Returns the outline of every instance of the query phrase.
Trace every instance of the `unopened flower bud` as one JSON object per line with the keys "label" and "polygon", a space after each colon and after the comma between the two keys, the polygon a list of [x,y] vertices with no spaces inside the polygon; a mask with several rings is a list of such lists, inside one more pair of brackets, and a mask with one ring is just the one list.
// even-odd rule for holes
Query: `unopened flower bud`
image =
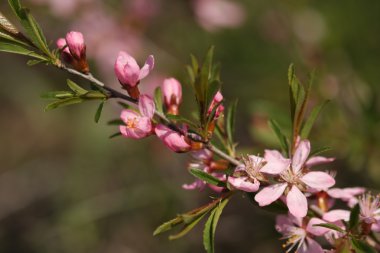
{"label": "unopened flower bud", "polygon": [[141,69],[134,58],[125,52],[121,51],[119,54],[114,66],[114,70],[117,77],[122,86],[126,89],[129,94],[133,98],[138,99],[140,93],[138,87],[139,82],[148,75],[154,66],[154,57],[151,55],[148,57],[144,65]]}
{"label": "unopened flower bud", "polygon": [[219,90],[215,95],[208,110],[208,115],[210,115],[214,109],[214,107],[218,105],[218,106],[215,112],[215,118],[218,118],[224,111],[224,106],[221,104],[220,104],[223,100],[223,96]]}
{"label": "unopened flower bud", "polygon": [[62,57],[64,61],[70,64],[77,70],[84,73],[89,73],[89,68],[86,57],[86,46],[84,42],[83,34],[79,32],[72,31],[72,32],[67,33],[66,38],[61,38],[57,40],[57,44],[58,48],[62,50]]}
{"label": "unopened flower bud", "polygon": [[175,152],[180,153],[186,152],[191,150],[191,145],[190,143],[185,136],[171,129],[164,125],[160,124],[156,126],[155,131],[156,135],[161,139],[168,148]]}
{"label": "unopened flower bud", "polygon": [[167,78],[169,79],[165,79],[162,86],[162,90],[164,98],[164,102],[169,114],[176,115],[180,114],[179,113],[179,107],[182,101],[182,87],[179,81],[174,78]]}

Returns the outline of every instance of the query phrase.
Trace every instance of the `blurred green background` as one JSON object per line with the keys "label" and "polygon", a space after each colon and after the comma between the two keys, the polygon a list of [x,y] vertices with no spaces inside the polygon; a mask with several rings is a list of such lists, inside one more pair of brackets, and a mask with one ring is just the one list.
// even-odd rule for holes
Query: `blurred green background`
{"label": "blurred green background", "polygon": [[[254,1],[250,0],[232,1],[234,7],[220,7],[220,0],[154,0],[71,1],[34,0],[24,2],[33,12],[54,47],[54,41],[70,30],[77,30],[84,33],[93,72],[108,83],[118,88],[112,65],[119,50],[126,50],[143,62],[148,54],[156,55],[156,68],[151,77],[142,83],[141,88],[149,92],[167,76],[174,76],[186,83],[185,66],[189,61],[190,52],[201,57],[210,45],[216,45],[216,60],[222,63],[223,93],[226,99],[239,98],[236,139],[242,152],[254,154],[262,153],[264,148],[279,147],[266,123],[269,117],[275,118],[285,127],[289,125],[288,112],[287,68],[291,62],[295,63],[299,77],[306,82],[308,73],[315,68],[317,72],[312,98],[312,105],[327,99],[331,100],[313,130],[311,137],[314,148],[325,146],[333,147],[328,155],[338,158],[329,168],[337,171],[337,186],[365,186],[376,192],[380,182],[380,106],[379,102],[380,62],[380,1],[339,1]],[[67,74],[46,66],[26,67],[24,57],[1,53],[0,58],[0,169],[0,252],[30,253],[141,252],[202,252],[201,225],[182,240],[169,242],[165,235],[153,237],[152,233],[156,226],[180,213],[194,208],[209,201],[211,192],[189,192],[181,189],[181,185],[194,179],[185,171],[189,156],[173,154],[154,138],[133,141],[122,138],[108,139],[117,129],[106,124],[108,120],[118,117],[121,108],[115,103],[108,103],[99,124],[95,124],[93,118],[98,104],[91,102],[44,113],[45,101],[39,97],[44,91],[65,89]],[[217,230],[216,252],[281,252],[280,235],[275,232],[273,215],[256,209],[244,196],[236,196],[223,214]],[[193,96],[189,87],[184,87],[184,112],[191,108]],[[0,11],[10,17],[10,10],[5,1],[0,2]]]}

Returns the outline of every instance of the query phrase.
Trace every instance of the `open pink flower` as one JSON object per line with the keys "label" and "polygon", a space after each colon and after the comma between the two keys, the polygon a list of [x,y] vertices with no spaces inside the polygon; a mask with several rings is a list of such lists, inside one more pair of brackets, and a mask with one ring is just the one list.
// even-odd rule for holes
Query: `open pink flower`
{"label": "open pink flower", "polygon": [[261,190],[255,197],[260,206],[265,206],[272,203],[278,199],[287,191],[286,198],[286,203],[291,214],[297,217],[303,217],[307,215],[308,205],[306,197],[302,191],[306,190],[306,187],[310,187],[314,189],[327,189],[335,184],[335,179],[325,172],[313,171],[305,171],[304,168],[306,167],[307,161],[310,151],[310,142],[307,140],[302,140],[297,147],[292,158],[293,159],[287,159],[282,156],[280,152],[273,150],[266,150],[264,157],[267,162],[259,172],[280,176],[279,183],[268,186]]}
{"label": "open pink flower", "polygon": [[295,217],[289,214],[290,215],[281,215],[277,216],[276,221],[276,229],[279,233],[283,234],[283,239],[287,239],[287,242],[283,246],[288,248],[286,252],[290,252],[293,250],[298,253],[323,253],[324,251],[322,247],[312,238],[315,236],[321,236],[330,231],[326,228],[313,225],[327,223],[320,219],[316,218],[312,218],[305,224],[305,219]]}
{"label": "open pink flower", "polygon": [[155,132],[157,136],[161,139],[168,148],[175,152],[179,153],[186,152],[191,150],[191,146],[190,143],[185,136],[175,131],[164,125],[160,124],[155,127]]}
{"label": "open pink flower", "polygon": [[348,188],[335,188],[327,189],[326,192],[331,198],[335,199],[339,199],[345,202],[347,202],[347,205],[352,208],[353,207],[358,203],[358,199],[357,196],[364,193],[365,192],[365,188],[361,187],[350,187]]}
{"label": "open pink flower", "polygon": [[148,57],[144,65],[141,69],[134,58],[127,53],[122,50],[119,54],[114,66],[114,70],[117,77],[119,81],[122,85],[128,92],[130,96],[137,99],[139,96],[139,92],[137,86],[141,80],[147,76],[154,67],[154,58],[152,55],[148,56]]}
{"label": "open pink flower", "polygon": [[380,196],[375,196],[369,193],[365,194],[364,194],[359,198],[360,214],[360,219],[365,223],[371,226],[373,225],[371,224],[375,224],[379,223],[380,219]]}
{"label": "open pink flower", "polygon": [[142,95],[139,100],[139,113],[133,110],[128,109],[121,111],[121,119],[124,121],[125,125],[121,125],[119,128],[122,135],[128,138],[138,139],[146,137],[152,134],[153,130],[152,118],[153,118],[155,110],[155,106],[154,101],[150,97],[146,95]]}
{"label": "open pink flower", "polygon": [[164,80],[162,87],[162,89],[164,100],[165,105],[168,110],[168,113],[175,115],[178,115],[179,111],[179,107],[182,101],[182,87],[179,81],[174,78],[169,78]]}
{"label": "open pink flower", "polygon": [[242,191],[249,192],[255,192],[259,189],[260,183],[259,179],[262,179],[262,174],[259,172],[262,167],[265,160],[261,157],[256,156],[252,155],[248,155],[248,159],[244,159],[244,164],[237,167],[233,175],[228,178],[228,183],[234,188]]}
{"label": "open pink flower", "polygon": [[79,32],[72,31],[66,34],[66,38],[62,38],[58,39],[56,43],[58,48],[62,50],[61,54],[64,61],[72,65],[76,69],[84,73],[89,73],[89,67],[86,58],[86,46],[84,40],[83,34]]}

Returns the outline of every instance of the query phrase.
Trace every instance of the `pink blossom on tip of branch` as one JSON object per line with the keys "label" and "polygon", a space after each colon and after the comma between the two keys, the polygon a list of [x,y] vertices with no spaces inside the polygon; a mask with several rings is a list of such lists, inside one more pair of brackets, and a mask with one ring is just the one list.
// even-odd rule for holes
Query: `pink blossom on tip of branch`
{"label": "pink blossom on tip of branch", "polygon": [[72,56],[78,60],[79,60],[86,57],[86,46],[84,42],[84,38],[82,33],[73,31],[66,34],[66,42],[70,51]]}
{"label": "pink blossom on tip of branch", "polygon": [[154,115],[155,110],[155,106],[153,101],[150,97],[146,95],[141,95],[139,102],[139,107],[140,113],[129,109],[123,110],[121,113],[121,118],[125,124],[120,126],[119,129],[123,136],[128,138],[139,139],[149,136],[153,133],[153,128],[152,119]]}
{"label": "pink blossom on tip of branch", "polygon": [[156,135],[160,138],[167,147],[173,151],[179,153],[186,152],[191,150],[191,146],[189,142],[187,141],[185,136],[184,136],[164,125],[160,124],[155,127],[155,131]]}
{"label": "pink blossom on tip of branch", "polygon": [[135,59],[127,53],[123,51],[119,52],[119,53],[116,61],[114,67],[115,74],[122,85],[128,87],[134,87],[144,78],[145,78],[154,67],[154,58],[152,55],[148,56],[147,60],[142,68],[140,68]]}

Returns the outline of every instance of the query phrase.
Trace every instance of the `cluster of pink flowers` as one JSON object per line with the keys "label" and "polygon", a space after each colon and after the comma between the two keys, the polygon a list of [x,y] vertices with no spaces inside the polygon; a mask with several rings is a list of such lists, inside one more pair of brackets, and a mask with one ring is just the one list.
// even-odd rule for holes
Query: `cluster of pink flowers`
{"label": "cluster of pink flowers", "polygon": [[[294,250],[298,252],[321,253],[325,252],[320,243],[329,244],[329,248],[338,248],[339,240],[349,233],[345,224],[349,221],[350,211],[345,209],[334,209],[334,204],[337,199],[346,204],[348,209],[358,205],[360,209],[361,233],[367,235],[371,232],[380,232],[380,197],[369,193],[365,194],[365,189],[360,187],[348,188],[332,188],[335,184],[334,173],[312,169],[315,167],[333,162],[335,158],[329,158],[321,156],[311,156],[311,146],[309,140],[298,137],[294,146],[294,151],[287,157],[277,150],[265,150],[263,157],[256,155],[249,155],[240,159],[240,165],[236,166],[230,174],[226,172],[231,164],[226,160],[221,159],[217,160],[212,152],[204,147],[203,143],[194,141],[188,137],[188,125],[184,124],[166,125],[157,120],[156,105],[152,97],[146,94],[140,94],[139,86],[142,79],[148,76],[154,67],[154,58],[151,54],[141,68],[134,58],[128,53],[121,51],[116,59],[114,66],[115,74],[121,85],[128,93],[130,97],[138,101],[138,110],[130,109],[123,109],[120,116],[124,124],[119,127],[120,132],[125,138],[139,139],[155,135],[171,150],[179,153],[191,151],[193,161],[188,165],[188,169],[197,169],[221,181],[225,186],[217,186],[198,179],[190,184],[184,184],[183,188],[189,190],[210,188],[217,193],[221,193],[229,191],[240,191],[255,195],[254,199],[261,207],[270,205],[277,201],[286,205],[288,209],[288,215],[277,215],[276,228],[287,241],[285,245],[287,252]],[[69,32],[65,39],[61,38],[57,41],[57,45],[61,52],[62,59],[79,71],[85,73],[89,72],[86,56],[86,48],[82,34],[77,32]],[[164,109],[167,115],[180,115],[180,107],[182,100],[182,85],[176,78],[171,77],[164,80],[161,87]],[[211,127],[209,131],[213,132],[215,122],[224,115],[223,94],[218,90],[207,109],[207,114],[215,113]],[[340,228],[339,231],[315,225],[329,223]]]}

